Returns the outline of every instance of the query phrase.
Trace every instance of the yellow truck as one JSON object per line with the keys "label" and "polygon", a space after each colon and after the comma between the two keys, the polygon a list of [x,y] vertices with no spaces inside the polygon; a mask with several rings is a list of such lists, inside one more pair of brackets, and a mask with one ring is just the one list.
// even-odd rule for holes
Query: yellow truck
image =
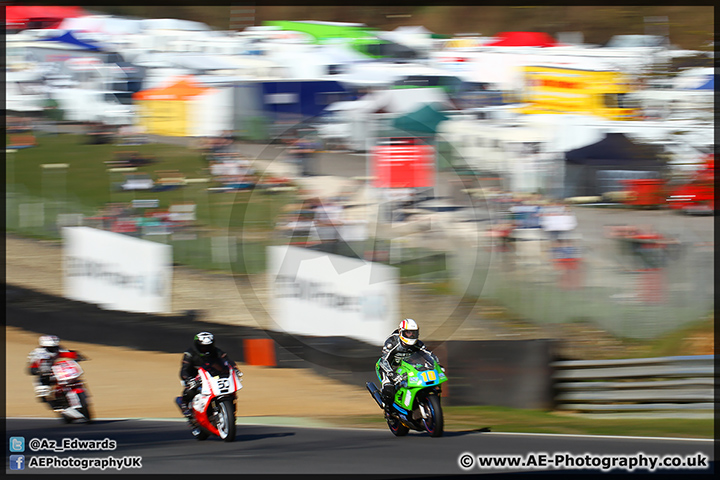
{"label": "yellow truck", "polygon": [[523,113],[535,114],[542,113],[566,113],[592,115],[611,120],[630,120],[638,118],[639,110],[629,94],[633,91],[630,79],[620,72],[607,70],[591,70],[550,66],[522,66],[524,82],[521,101],[524,105],[519,109]]}

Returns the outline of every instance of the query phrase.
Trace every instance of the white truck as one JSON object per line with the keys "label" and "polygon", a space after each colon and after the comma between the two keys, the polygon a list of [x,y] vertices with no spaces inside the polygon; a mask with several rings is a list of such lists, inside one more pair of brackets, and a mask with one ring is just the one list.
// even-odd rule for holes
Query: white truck
{"label": "white truck", "polygon": [[65,88],[53,88],[49,90],[50,97],[58,102],[58,107],[63,111],[65,120],[80,122],[91,122],[109,125],[132,125],[136,107],[130,103],[124,103],[119,96],[127,93],[118,91],[89,89],[70,87]]}

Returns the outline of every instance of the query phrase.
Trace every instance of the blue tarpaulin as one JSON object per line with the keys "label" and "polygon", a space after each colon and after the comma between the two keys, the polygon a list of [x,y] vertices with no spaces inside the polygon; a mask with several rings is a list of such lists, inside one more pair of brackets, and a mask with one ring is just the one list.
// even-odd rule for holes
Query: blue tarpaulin
{"label": "blue tarpaulin", "polygon": [[95,51],[99,51],[103,49],[96,45],[82,41],[77,38],[73,35],[71,31],[66,31],[65,33],[59,36],[44,39],[41,41],[55,41],[62,42],[77,46],[85,49]]}
{"label": "blue tarpaulin", "polygon": [[710,75],[705,83],[695,88],[698,90],[714,90],[714,75]]}

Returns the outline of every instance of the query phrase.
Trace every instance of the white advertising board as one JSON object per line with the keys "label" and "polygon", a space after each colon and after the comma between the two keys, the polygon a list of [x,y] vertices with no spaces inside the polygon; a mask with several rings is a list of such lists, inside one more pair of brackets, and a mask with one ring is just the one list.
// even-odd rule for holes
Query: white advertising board
{"label": "white advertising board", "polygon": [[116,233],[85,227],[67,227],[62,229],[64,246],[63,259],[64,291],[67,298],[74,300],[97,304],[103,309],[145,313],[171,313],[172,261],[172,246],[144,240]]}
{"label": "white advertising board", "polygon": [[271,315],[275,330],[295,334],[313,336],[342,336],[356,339],[375,345],[381,345],[398,324],[398,273],[395,267],[292,246],[268,246],[268,276],[271,306]]}

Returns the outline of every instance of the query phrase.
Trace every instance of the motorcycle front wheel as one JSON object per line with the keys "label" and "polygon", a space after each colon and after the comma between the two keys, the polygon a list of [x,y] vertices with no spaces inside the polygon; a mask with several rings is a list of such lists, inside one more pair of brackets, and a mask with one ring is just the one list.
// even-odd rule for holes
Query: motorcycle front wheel
{"label": "motorcycle front wheel", "polygon": [[437,395],[430,395],[423,400],[425,409],[428,413],[428,418],[424,418],[422,421],[424,427],[431,437],[439,437],[443,435],[444,425],[443,413],[441,408],[440,399]]}
{"label": "motorcycle front wheel", "polygon": [[235,408],[232,399],[225,399],[220,402],[218,410],[216,414],[216,426],[220,437],[223,441],[228,442],[234,441],[236,433],[235,414]]}

